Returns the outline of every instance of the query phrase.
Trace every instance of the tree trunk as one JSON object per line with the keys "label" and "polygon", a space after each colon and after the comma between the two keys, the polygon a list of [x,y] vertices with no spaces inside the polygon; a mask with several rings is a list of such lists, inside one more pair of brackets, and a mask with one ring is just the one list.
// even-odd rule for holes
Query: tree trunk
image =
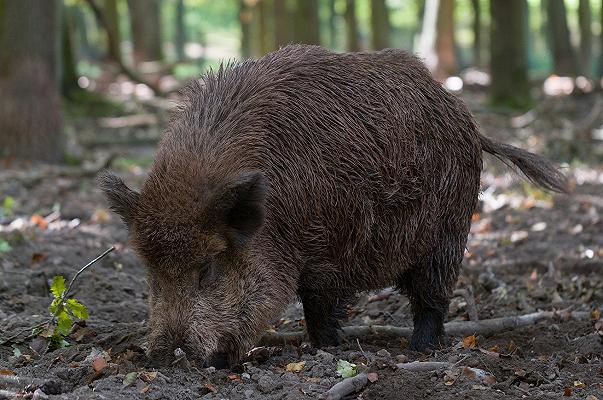
{"label": "tree trunk", "polygon": [[278,48],[286,45],[289,40],[288,23],[287,17],[288,17],[287,9],[286,4],[286,0],[273,0],[273,9],[274,31],[274,48]]}
{"label": "tree trunk", "polygon": [[375,50],[380,50],[389,47],[389,37],[390,31],[389,14],[385,0],[371,0],[371,20],[372,42],[372,48]]}
{"label": "tree trunk", "polygon": [[336,48],[337,44],[337,29],[336,25],[337,13],[335,6],[335,0],[328,0],[329,17],[328,21],[329,31],[329,44],[331,48]]}
{"label": "tree trunk", "polygon": [[297,41],[300,43],[320,45],[320,25],[318,5],[318,0],[296,0],[297,13],[296,18],[297,26],[296,31]]}
{"label": "tree trunk", "polygon": [[252,6],[248,4],[248,1],[244,0],[239,0],[239,16],[241,31],[241,58],[246,59],[252,57],[252,49],[251,26],[253,17],[253,13]]}
{"label": "tree trunk", "polygon": [[117,6],[117,0],[104,0],[103,14],[104,13],[107,26],[106,27],[107,31],[111,31],[110,33],[115,40],[107,43],[108,49],[108,56],[114,61],[119,63],[122,59],[120,46],[121,42],[121,36],[119,28],[119,16]]}
{"label": "tree trunk", "polygon": [[549,40],[553,56],[554,66],[554,72],[559,75],[564,76],[576,76],[576,69],[575,60],[570,41],[570,35],[566,17],[566,10],[564,0],[547,0],[547,12],[548,24],[550,36]]}
{"label": "tree trunk", "polygon": [[60,3],[55,0],[38,1],[34,0],[0,0],[0,94],[0,158],[10,159],[14,158],[34,161],[57,162],[62,159],[62,122],[58,84],[57,57],[60,46]]}
{"label": "tree trunk", "polygon": [[474,56],[473,63],[476,68],[482,67],[482,51],[481,18],[481,9],[480,0],[472,0],[473,16],[473,24],[472,28],[473,32],[473,54]]}
{"label": "tree trunk", "polygon": [[61,83],[61,94],[67,98],[71,98],[74,92],[80,90],[77,82],[78,78],[76,63],[76,58],[73,44],[74,28],[73,30],[74,20],[73,9],[63,4],[63,12],[61,24],[62,58],[61,68],[62,72],[60,81]]}
{"label": "tree trunk", "polygon": [[523,22],[525,17],[526,7],[525,0],[509,0],[505,1],[495,0],[490,0],[491,26],[490,55],[491,76],[492,80],[490,90],[492,103],[497,106],[525,109],[531,104],[530,90],[527,71],[526,39],[527,35],[526,26]]}
{"label": "tree trunk", "polygon": [[185,10],[184,0],[176,0],[175,21],[175,38],[174,43],[177,59],[179,61],[183,61],[186,57],[185,53],[186,35]]}
{"label": "tree trunk", "polygon": [[346,36],[346,47],[348,51],[354,52],[360,50],[358,36],[356,12],[356,4],[355,0],[346,0],[346,6],[344,18],[345,18]]}
{"label": "tree trunk", "polygon": [[130,19],[132,33],[133,57],[135,65],[148,61],[158,61],[162,60],[162,40],[161,35],[160,0],[128,0],[129,15]]}
{"label": "tree trunk", "polygon": [[592,38],[592,31],[591,27],[592,21],[591,9],[589,0],[580,0],[579,5],[579,15],[580,37],[580,59],[581,73],[587,77],[591,76]]}
{"label": "tree trunk", "polygon": [[258,9],[258,16],[259,30],[257,38],[258,40],[259,53],[258,56],[262,56],[268,53],[273,49],[274,39],[270,37],[270,21],[269,20],[272,15],[270,12],[268,12],[271,5],[269,0],[259,0],[257,5]]}
{"label": "tree trunk", "polygon": [[434,72],[434,76],[437,80],[442,81],[451,74],[455,73],[458,67],[456,57],[454,37],[454,14],[455,0],[440,0],[439,5],[437,19],[437,29],[435,45],[435,49],[437,56],[437,64]]}

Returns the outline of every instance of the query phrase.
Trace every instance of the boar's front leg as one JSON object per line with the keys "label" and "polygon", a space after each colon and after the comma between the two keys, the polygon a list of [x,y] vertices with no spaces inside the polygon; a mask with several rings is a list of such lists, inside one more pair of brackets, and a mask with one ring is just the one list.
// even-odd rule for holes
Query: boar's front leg
{"label": "boar's front leg", "polygon": [[345,305],[348,303],[336,296],[321,294],[309,291],[302,291],[300,294],[303,306],[307,332],[312,345],[319,348],[323,347],[336,346],[340,343],[340,337],[339,333],[340,327],[338,320],[345,317]]}

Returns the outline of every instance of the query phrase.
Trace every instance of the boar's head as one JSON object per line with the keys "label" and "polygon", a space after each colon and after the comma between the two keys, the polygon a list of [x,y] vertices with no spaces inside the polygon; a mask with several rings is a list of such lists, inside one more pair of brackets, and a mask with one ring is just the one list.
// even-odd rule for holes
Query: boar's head
{"label": "boar's head", "polygon": [[257,339],[258,333],[265,328],[266,316],[253,305],[271,300],[258,297],[270,276],[248,266],[251,243],[263,225],[266,183],[262,173],[257,171],[236,172],[212,181],[196,177],[192,171],[182,170],[178,178],[168,178],[156,168],[147,179],[140,193],[130,190],[120,178],[105,172],[98,180],[112,208],[120,216],[128,227],[131,245],[147,266],[150,291],[149,343],[148,355],[157,364],[167,364],[173,361],[175,348],[182,348],[188,357],[218,366],[235,362]]}

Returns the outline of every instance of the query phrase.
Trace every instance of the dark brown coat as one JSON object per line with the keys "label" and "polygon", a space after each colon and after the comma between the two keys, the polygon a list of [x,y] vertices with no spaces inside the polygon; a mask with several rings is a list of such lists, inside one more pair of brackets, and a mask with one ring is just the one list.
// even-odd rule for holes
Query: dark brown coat
{"label": "dark brown coat", "polygon": [[280,49],[262,58],[226,66],[190,85],[160,144],[151,173],[139,194],[130,190],[116,177],[105,174],[100,180],[113,208],[122,216],[130,229],[132,245],[148,266],[151,292],[149,352],[155,359],[166,360],[177,346],[205,360],[225,353],[232,363],[256,342],[271,319],[276,318],[297,295],[302,299],[310,339],[318,346],[337,344],[337,317],[350,298],[359,291],[396,285],[410,296],[416,329],[410,344],[420,351],[437,346],[444,333],[442,324],[461,265],[472,214],[476,207],[484,150],[516,164],[535,182],[553,190],[564,190],[565,179],[550,164],[530,153],[483,138],[465,104],[440,86],[416,57],[401,50],[386,50],[376,53],[336,54],[316,46],[293,45]]}

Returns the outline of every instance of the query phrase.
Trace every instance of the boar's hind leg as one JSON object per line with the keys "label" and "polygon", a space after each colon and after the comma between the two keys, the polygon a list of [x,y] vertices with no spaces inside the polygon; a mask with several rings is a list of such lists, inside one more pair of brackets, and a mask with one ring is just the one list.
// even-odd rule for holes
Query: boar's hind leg
{"label": "boar's hind leg", "polygon": [[338,320],[345,316],[345,302],[335,296],[318,295],[316,293],[302,292],[300,296],[302,301],[304,312],[306,327],[309,338],[314,347],[319,347],[337,346],[340,342],[339,332],[340,328]]}
{"label": "boar's hind leg", "polygon": [[414,327],[409,347],[414,351],[429,352],[447,345],[447,340],[444,328],[444,323],[448,310],[451,294],[457,279],[462,258],[462,251],[460,257],[451,255],[458,252],[453,251],[449,252],[440,247],[432,256],[427,258],[423,264],[416,266],[402,275],[398,282],[399,287],[410,299]]}

